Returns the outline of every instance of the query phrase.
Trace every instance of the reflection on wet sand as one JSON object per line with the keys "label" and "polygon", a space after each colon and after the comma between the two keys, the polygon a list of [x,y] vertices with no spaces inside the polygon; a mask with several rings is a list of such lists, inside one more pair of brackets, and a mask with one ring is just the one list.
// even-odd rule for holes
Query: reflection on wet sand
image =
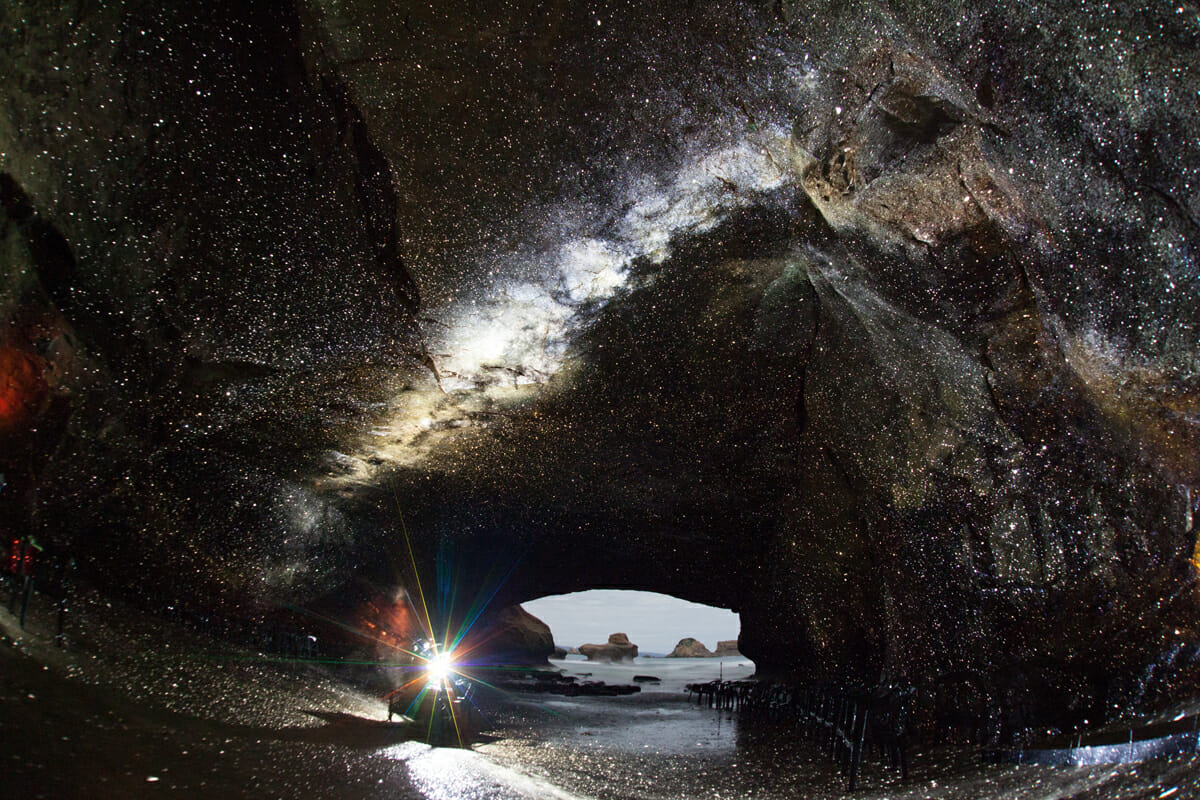
{"label": "reflection on wet sand", "polygon": [[[491,759],[542,775],[549,782],[585,796],[607,798],[721,797],[726,798],[831,798],[845,795],[845,779],[823,750],[803,738],[792,721],[740,717],[731,711],[718,711],[689,702],[681,686],[690,673],[697,679],[715,679],[718,670],[738,678],[737,661],[715,664],[713,659],[681,660],[672,665],[662,660],[642,659],[629,666],[602,666],[576,662],[565,665],[579,672],[602,673],[607,681],[638,673],[663,674],[667,690],[645,689],[635,696],[611,698],[523,698],[509,702],[497,716],[497,741],[476,748]],[[957,745],[914,750],[907,780],[882,759],[865,759],[854,796],[871,800],[931,798],[962,800],[1140,797],[1195,797],[1200,770],[1200,757],[1178,757],[1119,767],[1071,769],[983,763],[976,748]]]}

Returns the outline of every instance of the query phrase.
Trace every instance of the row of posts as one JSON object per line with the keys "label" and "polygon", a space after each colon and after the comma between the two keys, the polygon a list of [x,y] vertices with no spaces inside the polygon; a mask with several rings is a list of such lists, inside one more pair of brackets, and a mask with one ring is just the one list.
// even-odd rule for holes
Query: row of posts
{"label": "row of posts", "polygon": [[797,723],[802,736],[828,754],[846,777],[848,792],[856,789],[863,755],[873,752],[900,772],[902,780],[907,778],[907,758],[909,710],[915,691],[912,687],[887,685],[871,687],[794,686],[782,683],[753,681],[713,681],[686,686],[690,696],[694,695],[698,703],[715,709],[767,715],[772,719]]}

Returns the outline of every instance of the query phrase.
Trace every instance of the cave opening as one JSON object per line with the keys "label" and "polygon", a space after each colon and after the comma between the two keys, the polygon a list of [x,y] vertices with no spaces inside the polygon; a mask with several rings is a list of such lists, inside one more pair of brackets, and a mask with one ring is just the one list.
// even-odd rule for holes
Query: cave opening
{"label": "cave opening", "polygon": [[734,612],[683,600],[662,594],[631,590],[594,589],[562,595],[549,596],[522,603],[523,609],[547,624],[553,634],[555,646],[569,650],[578,650],[582,644],[605,644],[613,633],[623,633],[635,645],[639,656],[663,657],[679,650],[677,655],[684,656],[690,646],[695,658],[717,653],[723,643],[725,650],[735,650],[740,621]]}

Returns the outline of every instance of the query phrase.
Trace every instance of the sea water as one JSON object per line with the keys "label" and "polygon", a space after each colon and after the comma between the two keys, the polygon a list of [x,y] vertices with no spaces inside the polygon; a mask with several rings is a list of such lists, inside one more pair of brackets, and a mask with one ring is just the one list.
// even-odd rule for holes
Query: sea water
{"label": "sea water", "polygon": [[611,684],[630,684],[635,676],[650,676],[660,678],[659,682],[641,683],[644,692],[685,692],[687,684],[721,679],[728,680],[744,680],[754,675],[755,669],[753,662],[743,656],[712,658],[685,658],[639,657],[630,662],[615,663],[589,662],[583,656],[569,655],[566,659],[550,661],[554,666],[582,681],[593,680]]}

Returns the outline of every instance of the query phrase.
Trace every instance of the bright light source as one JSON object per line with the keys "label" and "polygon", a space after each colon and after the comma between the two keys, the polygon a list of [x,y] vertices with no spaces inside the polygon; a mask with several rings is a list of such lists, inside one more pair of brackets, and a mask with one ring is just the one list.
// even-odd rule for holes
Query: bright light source
{"label": "bright light source", "polygon": [[442,689],[452,672],[453,663],[450,652],[439,652],[432,656],[428,661],[426,665],[427,684],[436,691]]}

